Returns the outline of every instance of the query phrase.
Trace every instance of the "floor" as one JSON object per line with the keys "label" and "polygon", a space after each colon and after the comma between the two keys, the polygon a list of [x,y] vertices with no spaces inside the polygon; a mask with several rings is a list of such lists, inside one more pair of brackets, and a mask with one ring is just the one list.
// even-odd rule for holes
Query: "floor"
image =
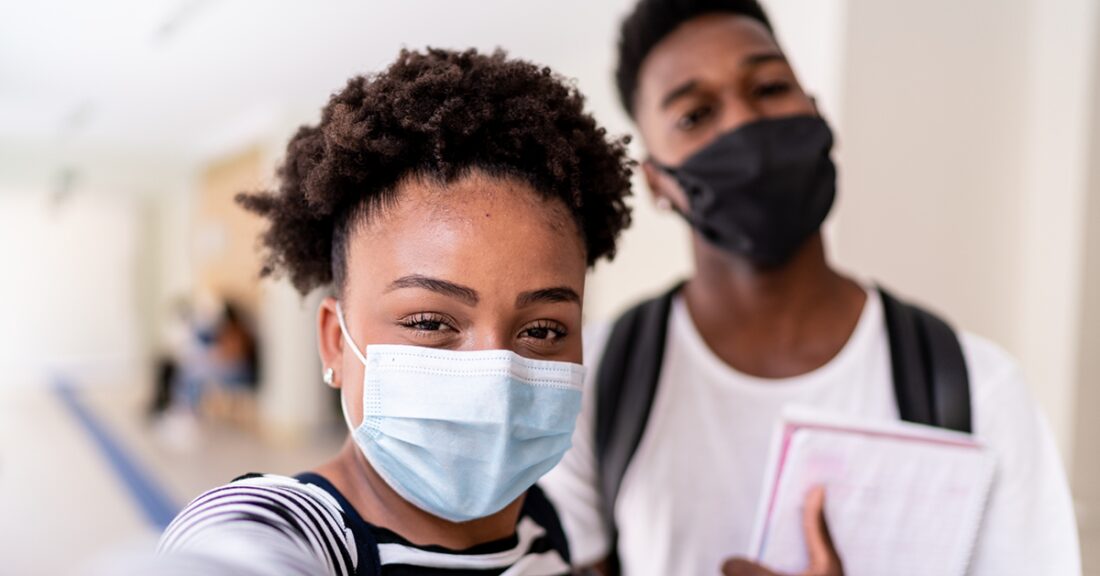
{"label": "floor", "polygon": [[[142,390],[132,387],[73,388],[69,397],[54,387],[46,385],[0,388],[0,576],[27,576],[84,573],[114,557],[151,551],[160,532],[156,503],[167,507],[169,516],[201,492],[247,472],[258,471],[291,474],[304,470],[334,454],[342,437],[338,428],[292,446],[275,446],[256,435],[227,424],[199,424],[181,417],[153,423],[144,416]],[[116,449],[110,455],[86,422],[73,409],[73,401]],[[152,505],[133,484],[136,475],[159,500]],[[119,461],[131,467],[120,474]]]}

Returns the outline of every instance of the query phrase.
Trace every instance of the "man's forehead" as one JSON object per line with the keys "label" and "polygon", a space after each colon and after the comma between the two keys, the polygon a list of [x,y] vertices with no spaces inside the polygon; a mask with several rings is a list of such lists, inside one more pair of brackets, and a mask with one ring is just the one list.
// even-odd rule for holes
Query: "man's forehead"
{"label": "man's forehead", "polygon": [[685,22],[654,46],[643,62],[639,75],[638,104],[645,106],[659,105],[664,93],[690,80],[716,76],[725,77],[734,73],[749,60],[767,54],[782,54],[771,32],[758,20],[746,16],[730,14],[707,14]]}

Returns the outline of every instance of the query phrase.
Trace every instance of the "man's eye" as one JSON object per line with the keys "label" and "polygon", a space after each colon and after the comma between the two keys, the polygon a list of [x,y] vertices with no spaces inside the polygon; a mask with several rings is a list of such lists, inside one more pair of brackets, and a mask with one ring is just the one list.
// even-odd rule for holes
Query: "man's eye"
{"label": "man's eye", "polygon": [[753,95],[758,98],[765,98],[784,95],[790,92],[792,88],[791,83],[784,81],[778,81],[774,82],[764,83],[755,87],[753,91]]}
{"label": "man's eye", "polygon": [[678,119],[676,124],[678,129],[686,131],[692,130],[708,117],[713,109],[709,106],[702,106],[704,107],[695,108],[689,111]]}

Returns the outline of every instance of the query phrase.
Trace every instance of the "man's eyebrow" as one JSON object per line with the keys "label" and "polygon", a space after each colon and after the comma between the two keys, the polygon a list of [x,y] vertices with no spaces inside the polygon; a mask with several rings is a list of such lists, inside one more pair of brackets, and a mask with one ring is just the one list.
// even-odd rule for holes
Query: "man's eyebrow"
{"label": "man's eyebrow", "polygon": [[[786,62],[787,60],[783,53],[776,51],[752,53],[741,60],[739,66],[742,68],[750,68],[774,61]],[[668,92],[662,99],[660,105],[661,109],[666,109],[678,99],[688,95],[698,87],[698,81],[695,79],[690,79],[677,86]]]}
{"label": "man's eyebrow", "polygon": [[536,303],[549,302],[573,302],[580,303],[580,297],[577,292],[570,288],[562,286],[558,287],[548,288],[524,292],[517,296],[515,308],[522,308]]}
{"label": "man's eyebrow", "polygon": [[404,288],[420,288],[458,299],[471,306],[476,306],[480,300],[478,292],[471,288],[445,280],[421,275],[415,274],[401,277],[390,283],[385,291],[386,292]]}
{"label": "man's eyebrow", "polygon": [[755,67],[772,61],[786,62],[787,60],[783,53],[776,51],[772,51],[768,52],[762,52],[751,54],[742,59],[740,66],[743,68]]}
{"label": "man's eyebrow", "polygon": [[698,83],[696,80],[692,79],[681,84],[667,93],[663,98],[660,105],[661,109],[666,109],[678,99],[688,95],[697,87]]}

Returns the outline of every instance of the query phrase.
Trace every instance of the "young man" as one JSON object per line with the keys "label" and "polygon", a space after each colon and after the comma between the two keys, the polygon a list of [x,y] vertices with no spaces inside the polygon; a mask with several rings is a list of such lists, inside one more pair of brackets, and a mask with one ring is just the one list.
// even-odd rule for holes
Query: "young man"
{"label": "young man", "polygon": [[[585,341],[591,381],[571,452],[542,483],[557,504],[578,565],[608,565],[629,575],[717,575],[729,558],[747,555],[772,428],[785,406],[802,404],[863,419],[899,419],[908,411],[895,387],[891,338],[886,326],[891,304],[879,293],[830,267],[819,230],[835,196],[835,172],[830,157],[832,135],[780,50],[762,8],[753,0],[642,0],[623,24],[617,78],[622,102],[636,123],[647,152],[641,169],[658,205],[683,215],[692,227],[695,273],[669,300],[655,391],[641,417],[645,425],[609,504],[605,459],[607,402],[597,386],[609,330],[595,331]],[[970,388],[946,409],[961,411],[963,426],[997,455],[997,476],[971,564],[970,574],[1079,574],[1078,542],[1067,484],[1049,429],[1039,415],[1014,361],[995,345],[969,334],[951,336],[961,354],[958,370]],[[741,563],[725,565],[726,573],[757,573]],[[623,388],[642,383],[624,380]]]}

